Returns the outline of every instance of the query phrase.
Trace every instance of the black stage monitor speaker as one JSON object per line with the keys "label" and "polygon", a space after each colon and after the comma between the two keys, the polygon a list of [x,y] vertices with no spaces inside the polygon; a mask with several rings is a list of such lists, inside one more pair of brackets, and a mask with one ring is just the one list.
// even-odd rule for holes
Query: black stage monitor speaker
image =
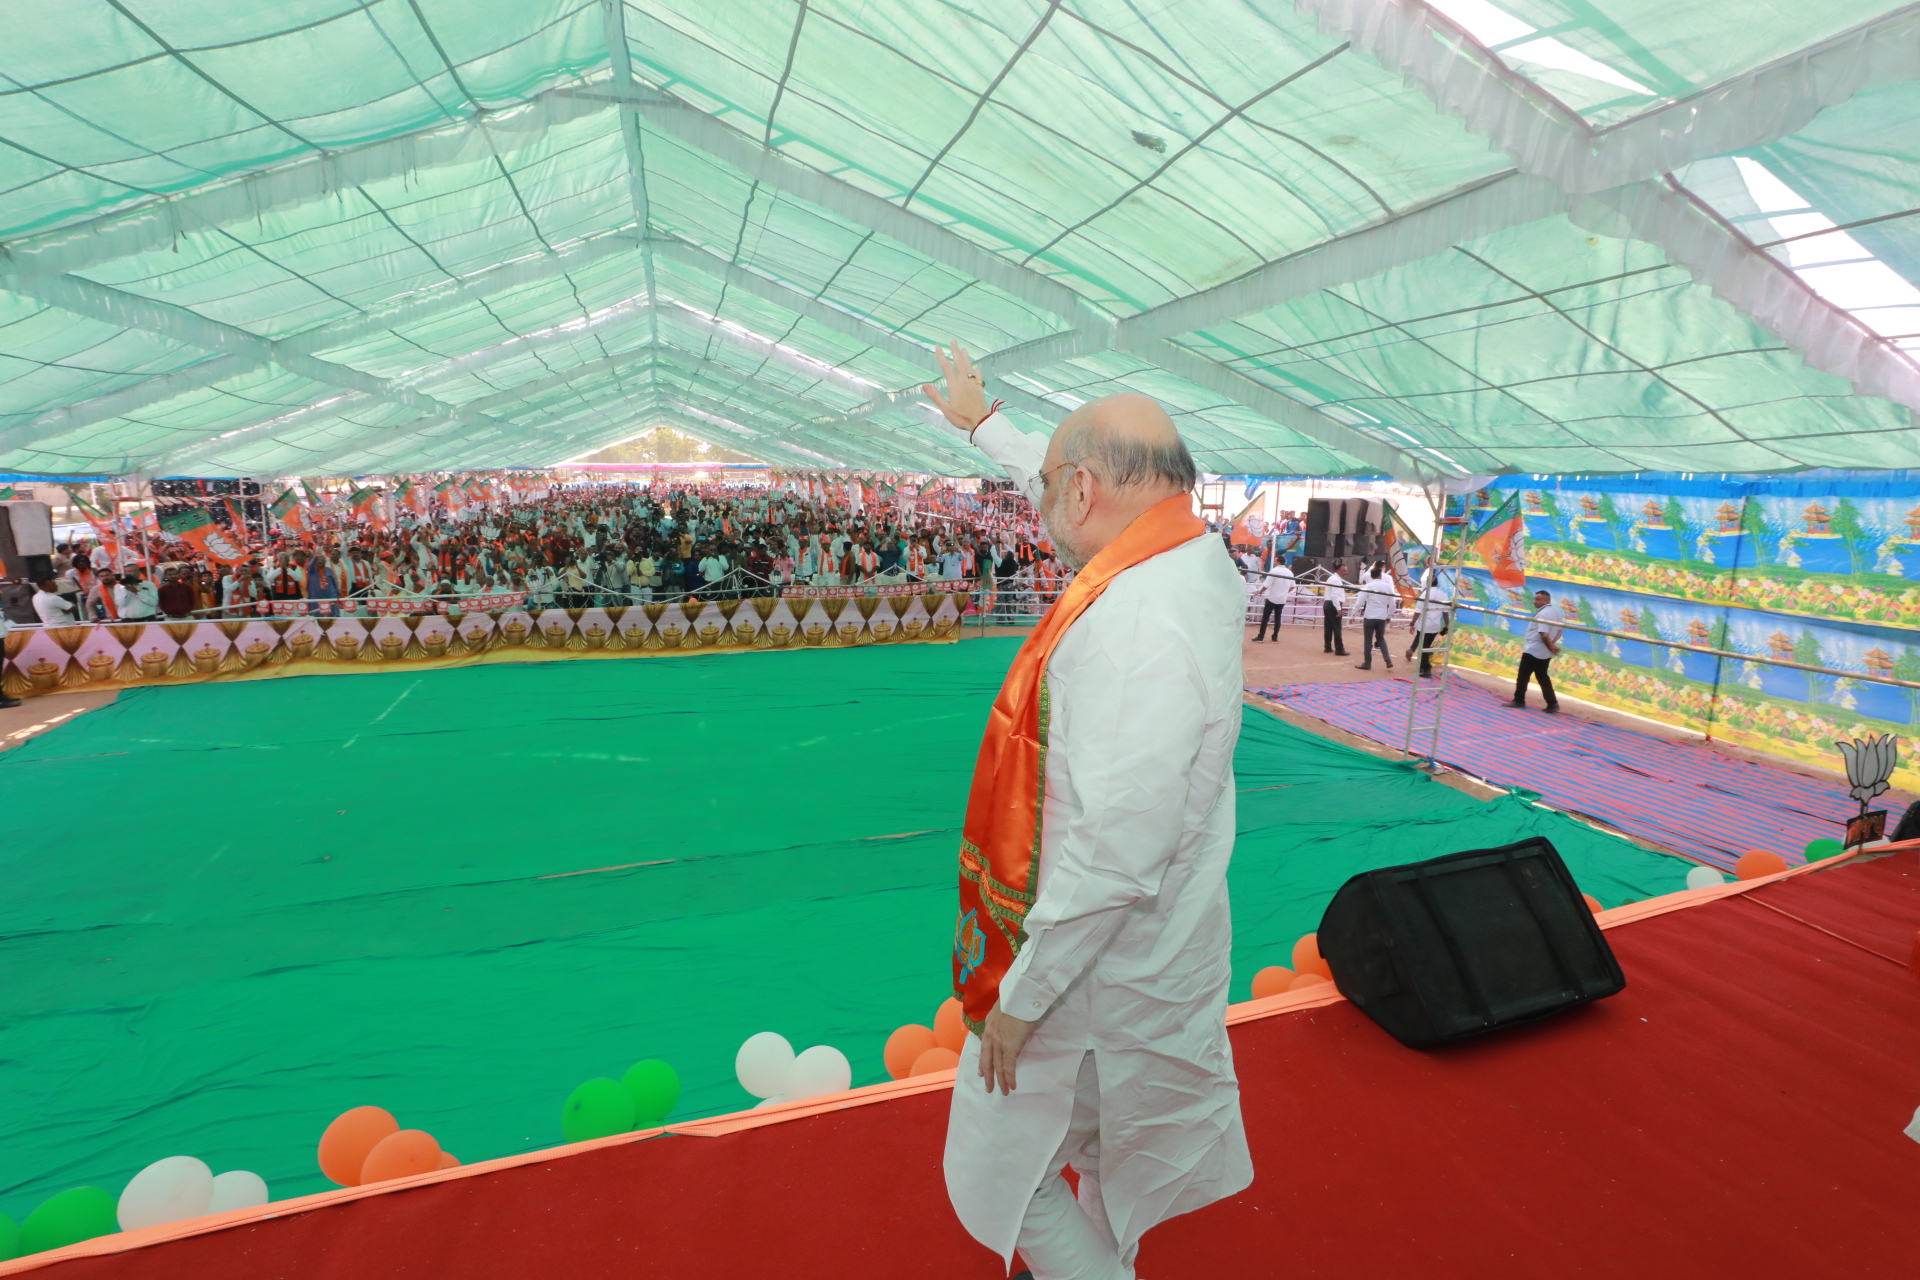
{"label": "black stage monitor speaker", "polygon": [[1334,896],[1319,927],[1318,944],[1340,991],[1405,1046],[1427,1048],[1543,1017],[1620,991],[1626,985],[1621,969],[1560,856],[1549,841],[1538,837],[1503,847],[1450,854],[1423,862],[1365,872],[1348,880]]}

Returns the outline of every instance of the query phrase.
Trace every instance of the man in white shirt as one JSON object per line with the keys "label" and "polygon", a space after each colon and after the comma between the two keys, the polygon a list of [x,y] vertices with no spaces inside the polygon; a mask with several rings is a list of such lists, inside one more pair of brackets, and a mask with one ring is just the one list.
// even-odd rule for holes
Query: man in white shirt
{"label": "man in white shirt", "polygon": [[[1225,1022],[1231,927],[1225,875],[1234,840],[1233,750],[1239,735],[1245,586],[1232,560],[1193,512],[1194,462],[1164,409],[1142,395],[1105,396],[1075,409],[1047,441],[1023,433],[990,407],[967,354],[956,346],[946,368],[948,396],[924,388],[949,421],[995,461],[1041,512],[1056,552],[1078,574],[1017,654],[988,720],[964,825],[953,974],[970,1029],[951,1103],[944,1173],[962,1225],[1005,1260],[1019,1247],[1037,1280],[1129,1280],[1140,1236],[1157,1223],[1237,1193],[1253,1179]],[[1060,1174],[1071,1163],[1079,1178],[1077,1201]]]}
{"label": "man in white shirt", "polygon": [[1391,669],[1393,665],[1385,634],[1398,599],[1397,587],[1382,563],[1376,563],[1362,581],[1359,591],[1363,629],[1363,661],[1356,669],[1371,670],[1373,651],[1377,647],[1387,668]]}
{"label": "man in white shirt", "polygon": [[1342,612],[1345,603],[1347,582],[1341,575],[1337,566],[1329,566],[1328,576],[1323,585],[1323,647],[1325,652],[1346,656],[1342,626]]}
{"label": "man in white shirt", "polygon": [[702,593],[703,597],[710,598],[716,597],[721,592],[721,585],[730,571],[730,564],[715,548],[709,547],[698,563],[698,569],[702,577],[704,589]]}
{"label": "man in white shirt", "polygon": [[1559,707],[1548,669],[1551,661],[1559,652],[1560,623],[1564,622],[1564,614],[1560,607],[1552,604],[1550,592],[1539,590],[1534,593],[1535,615],[1529,623],[1520,658],[1514,697],[1509,706],[1524,709],[1529,681],[1537,677],[1547,713],[1557,713]]}
{"label": "man in white shirt", "polygon": [[1264,577],[1262,614],[1255,642],[1264,642],[1269,619],[1273,622],[1274,638],[1277,642],[1281,625],[1284,619],[1284,605],[1290,597],[1295,584],[1294,574],[1282,560],[1276,560],[1274,568],[1266,573]]}
{"label": "man in white shirt", "polygon": [[50,627],[68,625],[74,621],[74,605],[59,593],[57,579],[46,579],[36,584],[36,590],[32,598],[32,603],[41,625]]}
{"label": "man in white shirt", "polygon": [[1432,678],[1431,662],[1439,640],[1450,626],[1452,602],[1450,593],[1435,571],[1429,575],[1428,582],[1422,589],[1418,604],[1419,616],[1416,628],[1416,641],[1420,655],[1419,677]]}
{"label": "man in white shirt", "polygon": [[158,590],[150,581],[146,580],[138,567],[129,567],[122,575],[121,582],[114,587],[114,601],[117,614],[123,620],[131,622],[150,619],[156,616],[158,609]]}

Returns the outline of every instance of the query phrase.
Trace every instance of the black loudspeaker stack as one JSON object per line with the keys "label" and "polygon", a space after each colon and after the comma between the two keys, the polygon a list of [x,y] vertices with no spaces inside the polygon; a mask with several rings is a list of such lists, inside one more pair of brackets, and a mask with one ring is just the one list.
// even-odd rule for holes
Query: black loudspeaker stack
{"label": "black loudspeaker stack", "polygon": [[1305,525],[1303,554],[1318,559],[1332,555],[1328,548],[1329,532],[1329,503],[1327,499],[1309,499]]}
{"label": "black loudspeaker stack", "polygon": [[1626,983],[1621,969],[1568,870],[1550,842],[1538,837],[1498,848],[1455,853],[1417,863],[1363,872],[1347,881],[1335,895],[1321,922],[1317,942],[1341,993],[1405,1046],[1427,1048],[1544,1017],[1620,991]]}

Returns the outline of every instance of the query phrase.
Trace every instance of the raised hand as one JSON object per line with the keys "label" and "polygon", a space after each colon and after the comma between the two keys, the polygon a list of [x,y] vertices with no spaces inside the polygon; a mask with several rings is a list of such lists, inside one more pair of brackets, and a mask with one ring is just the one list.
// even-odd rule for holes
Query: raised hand
{"label": "raised hand", "polygon": [[954,427],[970,434],[988,415],[990,411],[981,376],[976,370],[966,349],[956,342],[951,345],[951,352],[936,346],[935,350],[945,378],[946,396],[942,396],[933,383],[923,384],[922,391]]}

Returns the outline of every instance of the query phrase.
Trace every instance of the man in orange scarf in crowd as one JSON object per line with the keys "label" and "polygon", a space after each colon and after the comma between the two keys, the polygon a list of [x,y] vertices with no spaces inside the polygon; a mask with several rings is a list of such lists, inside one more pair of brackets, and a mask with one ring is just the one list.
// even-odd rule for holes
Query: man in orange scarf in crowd
{"label": "man in orange scarf in crowd", "polygon": [[[1070,413],[1048,441],[1022,433],[990,404],[966,351],[941,352],[947,392],[924,390],[951,423],[998,464],[1039,510],[1059,557],[1078,573],[1016,655],[990,715],[973,778],[960,851],[960,900],[953,957],[955,987],[971,1029],[954,1089],[944,1164],[950,1197],[968,1232],[1010,1261],[1016,1245],[1037,1280],[1130,1280],[1140,1235],[1157,1223],[1238,1192],[1253,1180],[1225,1024],[1231,928],[1225,876],[1236,830],[1232,762],[1241,719],[1244,583],[1219,541],[1193,512],[1194,462],[1164,409],[1142,395],[1095,399]],[[1077,1200],[1060,1174],[1070,1164],[1079,1178]]]}

